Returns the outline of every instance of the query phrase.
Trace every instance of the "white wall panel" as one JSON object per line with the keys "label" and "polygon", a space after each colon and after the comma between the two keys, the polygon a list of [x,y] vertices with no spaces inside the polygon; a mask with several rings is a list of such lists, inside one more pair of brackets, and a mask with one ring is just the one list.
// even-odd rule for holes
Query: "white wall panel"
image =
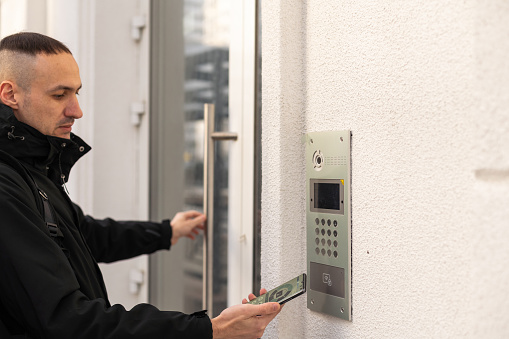
{"label": "white wall panel", "polygon": [[[142,32],[141,40],[135,41],[131,34],[131,23],[134,16],[141,15],[148,19],[148,1],[140,0],[113,0],[111,1],[96,1],[92,13],[94,17],[94,34],[91,40],[94,46],[93,62],[94,82],[82,90],[92,92],[93,100],[93,149],[90,155],[93,162],[93,171],[91,184],[93,192],[92,209],[94,217],[110,217],[127,220],[147,220],[148,214],[148,108],[139,126],[132,125],[131,106],[133,102],[148,102],[148,31],[146,27]],[[119,302],[129,308],[142,301],[148,300],[146,285],[143,285],[143,292],[140,296],[129,294],[129,274],[132,269],[139,269],[144,272],[145,284],[147,277],[147,259],[143,257],[131,261],[101,266],[112,302]]]}
{"label": "white wall panel", "polygon": [[0,0],[0,34],[2,38],[11,34],[27,29],[27,0]]}

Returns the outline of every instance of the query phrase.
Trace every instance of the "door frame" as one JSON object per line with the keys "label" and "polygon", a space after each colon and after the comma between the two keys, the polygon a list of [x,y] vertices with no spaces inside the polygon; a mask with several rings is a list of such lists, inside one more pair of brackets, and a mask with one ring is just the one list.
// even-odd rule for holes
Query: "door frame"
{"label": "door frame", "polygon": [[239,304],[244,297],[253,292],[254,224],[255,141],[256,75],[256,0],[244,0],[242,1],[233,1],[234,11],[242,14],[233,16],[230,51],[229,105],[230,109],[230,131],[238,131],[239,139],[231,145],[229,161],[230,182],[229,187],[229,201],[228,296],[228,305]]}

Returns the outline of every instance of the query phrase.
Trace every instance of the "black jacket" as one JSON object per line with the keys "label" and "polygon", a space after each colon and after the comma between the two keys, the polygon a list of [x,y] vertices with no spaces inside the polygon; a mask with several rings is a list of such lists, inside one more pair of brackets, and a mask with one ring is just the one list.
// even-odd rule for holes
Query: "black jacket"
{"label": "black jacket", "polygon": [[120,305],[110,305],[104,283],[97,262],[111,262],[170,248],[171,230],[168,219],[162,223],[142,222],[119,222],[111,219],[97,220],[84,214],[78,205],[72,203],[62,186],[67,181],[71,166],[91,148],[78,137],[72,134],[70,140],[44,135],[33,128],[18,121],[9,107],[0,103],[0,149],[18,159],[29,171],[41,189],[46,192],[55,212],[59,226],[64,236],[63,245],[68,251],[67,256],[59,245],[49,236],[49,232],[37,205],[38,201],[24,179],[10,166],[0,161],[0,320],[14,332],[26,332],[29,338],[73,339],[126,338],[212,338],[211,320],[202,312],[191,315],[175,312],[161,311],[150,305],[141,304],[128,311]]}

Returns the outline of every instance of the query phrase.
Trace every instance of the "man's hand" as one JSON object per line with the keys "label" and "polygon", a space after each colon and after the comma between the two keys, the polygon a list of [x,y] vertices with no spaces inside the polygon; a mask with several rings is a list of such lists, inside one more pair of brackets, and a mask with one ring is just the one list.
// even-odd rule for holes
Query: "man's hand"
{"label": "man's hand", "polygon": [[176,244],[180,237],[187,237],[191,239],[195,239],[195,235],[199,235],[199,230],[203,230],[205,226],[206,216],[200,212],[194,211],[188,211],[184,212],[180,212],[175,215],[170,224],[172,228],[172,236],[171,243],[172,245]]}
{"label": "man's hand", "polygon": [[[259,305],[246,304],[248,300],[244,299],[241,305],[237,305],[227,308],[217,317],[212,319],[213,337],[215,339],[229,338],[234,339],[254,339],[262,337],[266,327],[277,315],[281,309],[280,305],[275,302],[271,302]],[[257,297],[253,294],[249,294],[249,301]],[[260,294],[266,293],[266,289],[261,289]]]}

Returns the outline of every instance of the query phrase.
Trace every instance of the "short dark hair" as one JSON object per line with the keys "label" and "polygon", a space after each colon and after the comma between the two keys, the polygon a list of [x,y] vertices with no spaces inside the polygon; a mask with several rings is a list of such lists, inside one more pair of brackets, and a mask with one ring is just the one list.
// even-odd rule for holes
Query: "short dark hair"
{"label": "short dark hair", "polygon": [[0,82],[7,80],[16,82],[19,87],[29,92],[33,75],[33,66],[38,55],[56,55],[62,53],[72,54],[68,48],[64,44],[57,40],[42,34],[31,32],[22,32],[10,35],[4,38],[0,42]]}
{"label": "short dark hair", "polygon": [[0,51],[6,50],[35,56],[38,54],[51,54],[68,53],[72,55],[71,51],[64,44],[57,40],[42,34],[31,32],[22,32],[10,35],[4,38],[0,42]]}

